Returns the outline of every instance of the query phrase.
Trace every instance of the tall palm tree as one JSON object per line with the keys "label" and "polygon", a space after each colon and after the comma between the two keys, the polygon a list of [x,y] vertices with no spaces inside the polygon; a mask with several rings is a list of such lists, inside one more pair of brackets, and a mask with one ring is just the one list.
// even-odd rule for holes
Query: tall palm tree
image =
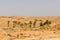
{"label": "tall palm tree", "polygon": [[21,22],[17,22],[17,23],[20,27]]}
{"label": "tall palm tree", "polygon": [[10,20],[9,22],[8,20],[8,28],[9,26]]}
{"label": "tall palm tree", "polygon": [[40,21],[40,26],[44,26],[42,22],[42,20],[40,20],[41,22]]}
{"label": "tall palm tree", "polygon": [[33,27],[35,27],[37,22],[37,20],[36,18],[33,24]]}
{"label": "tall palm tree", "polygon": [[29,25],[31,29],[32,26],[32,21],[29,21]]}
{"label": "tall palm tree", "polygon": [[23,23],[25,24],[25,27],[27,27],[27,23]]}

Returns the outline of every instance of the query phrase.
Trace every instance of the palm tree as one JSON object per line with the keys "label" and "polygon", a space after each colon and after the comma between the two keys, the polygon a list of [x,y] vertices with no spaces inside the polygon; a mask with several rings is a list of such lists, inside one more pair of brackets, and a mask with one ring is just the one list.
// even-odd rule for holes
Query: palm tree
{"label": "palm tree", "polygon": [[14,29],[17,23],[17,21],[13,21],[13,27]]}
{"label": "palm tree", "polygon": [[45,26],[47,23],[48,27],[50,23],[51,25],[51,22],[47,20],[44,22],[44,24]]}
{"label": "palm tree", "polygon": [[48,22],[50,21],[46,20],[44,23],[44,25],[46,24],[50,24]]}
{"label": "palm tree", "polygon": [[9,26],[10,20],[9,22],[8,20],[8,28]]}
{"label": "palm tree", "polygon": [[26,27],[27,27],[27,23],[24,23]]}
{"label": "palm tree", "polygon": [[25,23],[24,22],[24,26],[25,28],[23,29],[27,30],[28,27],[26,26],[29,24]]}
{"label": "palm tree", "polygon": [[29,21],[29,25],[31,29],[32,26],[32,21]]}
{"label": "palm tree", "polygon": [[37,20],[36,18],[33,24],[33,27],[35,27],[37,22]]}
{"label": "palm tree", "polygon": [[44,25],[42,20],[39,21],[41,21],[40,24],[40,28],[43,29],[44,29]]}
{"label": "palm tree", "polygon": [[40,20],[41,22],[40,21],[40,26],[44,26],[42,22],[42,20]]}
{"label": "palm tree", "polygon": [[17,23],[20,27],[21,22],[17,22]]}

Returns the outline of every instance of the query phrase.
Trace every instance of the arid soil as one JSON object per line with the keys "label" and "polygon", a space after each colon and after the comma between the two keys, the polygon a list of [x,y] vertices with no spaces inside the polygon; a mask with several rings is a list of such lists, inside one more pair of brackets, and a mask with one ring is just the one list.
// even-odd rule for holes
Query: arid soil
{"label": "arid soil", "polygon": [[60,17],[58,16],[53,16],[49,17],[51,16],[40,17],[36,17],[32,16],[32,17],[18,16],[0,16],[0,40],[60,40]]}

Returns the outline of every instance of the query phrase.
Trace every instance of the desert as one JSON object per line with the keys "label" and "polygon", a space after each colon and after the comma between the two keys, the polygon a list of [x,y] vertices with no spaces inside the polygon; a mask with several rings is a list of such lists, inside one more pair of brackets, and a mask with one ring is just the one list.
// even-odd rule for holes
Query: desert
{"label": "desert", "polygon": [[60,17],[58,16],[46,16],[42,17],[38,16],[28,16],[30,17],[22,16],[0,16],[0,40],[60,40]]}

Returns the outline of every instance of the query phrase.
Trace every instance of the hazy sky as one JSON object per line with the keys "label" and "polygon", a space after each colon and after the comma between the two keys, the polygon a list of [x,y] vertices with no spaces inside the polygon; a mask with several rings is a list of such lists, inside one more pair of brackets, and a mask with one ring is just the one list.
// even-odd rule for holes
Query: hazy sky
{"label": "hazy sky", "polygon": [[55,16],[59,15],[60,17],[60,0],[0,0],[0,15],[7,15],[16,16],[14,15],[19,16],[44,16],[57,15]]}

